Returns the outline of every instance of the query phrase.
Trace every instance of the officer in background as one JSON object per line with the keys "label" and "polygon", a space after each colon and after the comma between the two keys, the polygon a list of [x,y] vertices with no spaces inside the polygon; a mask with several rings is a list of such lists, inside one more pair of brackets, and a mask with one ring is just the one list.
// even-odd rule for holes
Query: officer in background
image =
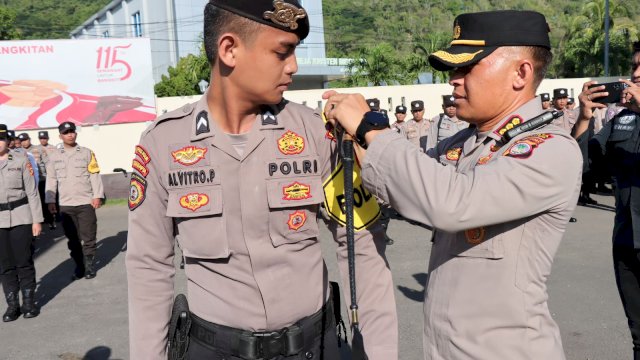
{"label": "officer in background", "polygon": [[[3,322],[15,321],[22,313],[26,319],[38,316],[40,311],[35,302],[35,291],[36,287],[35,270],[33,258],[33,237],[38,237],[41,231],[42,212],[34,175],[34,170],[24,154],[10,151],[8,145],[7,126],[0,123],[0,279],[8,306],[6,311],[3,315]],[[21,308],[19,300],[19,290],[23,296],[23,303]]]}
{"label": "officer in background", "polygon": [[[640,218],[640,179],[637,171],[640,166],[640,152],[638,145],[640,138],[640,42],[635,42],[633,48],[631,75],[631,81],[623,80],[629,87],[623,90],[621,98],[624,109],[612,118],[592,140],[597,146],[590,146],[589,150],[603,155],[615,182],[614,191],[616,202],[616,211],[613,230],[613,262],[617,285],[632,337],[634,360],[640,360],[640,229],[638,225]],[[593,120],[593,110],[612,108],[606,104],[599,103],[598,99],[608,95],[603,86],[592,88],[588,87],[598,82],[593,81],[585,83],[578,98],[580,102],[580,116],[575,128],[575,137],[579,138],[589,131],[590,124]]]}
{"label": "officer in background", "polygon": [[566,88],[557,88],[553,90],[553,108],[558,111],[563,111],[563,116],[556,118],[553,122],[553,124],[564,129],[568,132],[571,133],[573,127],[577,120],[577,113],[567,107],[568,99],[568,92]]}
{"label": "officer in background", "polygon": [[396,106],[394,115],[396,119],[396,122],[391,125],[391,128],[398,132],[401,132],[403,127],[405,123],[405,121],[407,109],[404,105],[398,105],[400,106]]}
{"label": "officer in background", "polygon": [[[211,0],[204,10],[204,45],[211,68],[211,85],[200,101],[159,117],[143,134],[136,150],[131,181],[127,266],[129,305],[130,359],[166,359],[167,335],[174,292],[174,235],[183,250],[192,322],[187,359],[339,359],[327,270],[322,257],[317,220],[319,205],[324,199],[332,220],[329,227],[339,245],[337,252],[344,292],[348,296],[346,232],[332,217],[341,212],[339,190],[330,198],[326,194],[342,176],[337,164],[336,139],[328,134],[320,115],[301,105],[284,100],[282,96],[298,69],[295,56],[296,47],[309,33],[308,15],[297,0],[280,1],[264,0],[243,1]],[[361,205],[353,207],[368,220],[356,235],[357,293],[364,347],[369,359],[397,359],[397,317],[390,271],[385,262],[383,232],[376,220],[379,211],[374,197],[358,184]]]}
{"label": "officer in background", "polygon": [[12,130],[7,130],[7,134],[8,146],[10,150],[12,150],[16,148],[15,141],[15,132]]}
{"label": "officer in background", "polygon": [[76,124],[70,122],[63,122],[58,128],[62,142],[62,146],[50,152],[46,169],[46,201],[49,211],[54,215],[58,210],[56,204],[56,195],[59,195],[60,212],[65,235],[68,239],[68,246],[70,254],[76,265],[73,276],[74,279],[86,278],[91,279],[96,276],[95,265],[97,226],[96,209],[100,207],[104,196],[103,184],[99,173],[100,171],[95,155],[91,150],[77,144]]}
{"label": "officer in background", "polygon": [[38,188],[42,204],[43,210],[44,222],[49,225],[49,229],[52,230],[56,228],[54,216],[48,211],[48,208],[45,202],[46,169],[46,164],[48,161],[48,153],[54,150],[56,148],[48,143],[49,137],[48,131],[38,131],[38,137],[40,144],[32,146],[32,153],[38,166],[39,177]]}
{"label": "officer in background", "polygon": [[432,123],[424,118],[424,102],[420,100],[411,101],[411,112],[413,117],[404,125],[404,134],[409,141],[424,152],[427,144],[427,138],[431,124]]}
{"label": "officer in background", "polygon": [[26,153],[29,160],[34,171],[36,182],[40,182],[40,177],[38,163],[33,153],[34,147],[32,146],[30,137],[28,133],[22,133],[17,136],[18,141],[19,139],[20,147],[15,148],[17,152],[22,152]]}
{"label": "officer in background", "polygon": [[445,140],[425,155],[395,132],[375,129],[362,115],[367,109],[361,95],[326,92],[326,116],[331,122],[334,118],[368,150],[357,149],[365,185],[407,218],[434,226],[434,232],[425,293],[424,359],[565,359],[560,332],[548,309],[546,284],[554,257],[577,201],[581,171],[580,149],[568,132],[550,124],[510,137],[503,136],[507,130],[545,113],[535,92],[552,60],[547,22],[542,14],[530,11],[495,11],[460,15],[454,21],[454,40],[449,48],[431,54],[428,61],[435,70],[448,71],[459,117],[474,125]]}
{"label": "officer in background", "polygon": [[376,98],[371,98],[373,99],[368,99],[366,100],[369,107],[371,111],[380,111],[380,100]]}
{"label": "officer in background", "polygon": [[570,110],[575,110],[575,99],[572,97],[568,97],[567,102],[566,108]]}
{"label": "officer in background", "polygon": [[452,136],[460,131],[469,127],[468,123],[462,120],[458,119],[454,100],[456,99],[451,95],[443,95],[442,98],[443,102],[442,107],[444,112],[434,117],[431,121],[433,125],[430,129],[427,139],[427,150],[433,148],[441,141]]}
{"label": "officer in background", "polygon": [[545,110],[551,111],[552,109],[551,101],[549,93],[542,93],[538,96],[540,96],[542,103],[542,109]]}

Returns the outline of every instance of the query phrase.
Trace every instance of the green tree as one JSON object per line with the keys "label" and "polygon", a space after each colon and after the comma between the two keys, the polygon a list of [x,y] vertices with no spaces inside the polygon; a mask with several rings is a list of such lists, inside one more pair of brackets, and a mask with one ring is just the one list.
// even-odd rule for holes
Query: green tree
{"label": "green tree", "polygon": [[204,51],[204,46],[202,46],[198,55],[191,54],[185,57],[181,58],[176,66],[167,68],[169,76],[163,75],[161,81],[155,85],[155,93],[157,97],[180,96],[187,96],[200,94],[200,89],[198,84],[201,80],[205,80],[209,81],[210,75],[210,67]]}
{"label": "green tree", "polygon": [[15,24],[16,14],[10,9],[4,6],[0,6],[0,40],[6,40],[19,39],[20,35],[19,31],[15,28]]}
{"label": "green tree", "polygon": [[355,59],[351,62],[347,68],[347,75],[346,84],[351,87],[364,86],[378,86],[396,83],[402,81],[401,71],[402,69],[402,62],[398,57],[395,50],[388,43],[382,43],[371,47],[364,47],[359,50]]}

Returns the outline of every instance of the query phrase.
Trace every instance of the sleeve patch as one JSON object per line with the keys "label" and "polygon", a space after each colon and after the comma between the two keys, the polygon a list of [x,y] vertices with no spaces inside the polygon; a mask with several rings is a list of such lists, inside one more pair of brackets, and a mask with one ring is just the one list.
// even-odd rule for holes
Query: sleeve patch
{"label": "sleeve patch", "polygon": [[145,165],[140,162],[136,157],[133,161],[132,166],[132,168],[136,171],[141,175],[146,178],[148,176],[149,172],[149,171]]}
{"label": "sleeve patch", "polygon": [[151,161],[151,158],[146,150],[141,145],[137,145],[135,148],[135,154],[145,166],[146,165]]}
{"label": "sleeve patch", "polygon": [[96,174],[100,172],[100,169],[98,164],[94,153],[92,151],[91,154],[91,159],[87,168],[89,173],[92,174]]}
{"label": "sleeve patch", "polygon": [[130,183],[130,192],[128,202],[128,204],[130,211],[133,211],[143,203],[146,197],[146,190],[147,184],[146,180],[142,177],[135,173],[132,173]]}
{"label": "sleeve patch", "polygon": [[517,141],[506,150],[503,152],[503,156],[508,156],[523,159],[529,158],[536,148],[550,138],[554,137],[550,134],[542,133],[544,134],[539,134],[531,135]]}
{"label": "sleeve patch", "polygon": [[31,176],[34,176],[34,171],[32,166],[29,160],[28,162],[27,160],[26,165],[26,166]]}

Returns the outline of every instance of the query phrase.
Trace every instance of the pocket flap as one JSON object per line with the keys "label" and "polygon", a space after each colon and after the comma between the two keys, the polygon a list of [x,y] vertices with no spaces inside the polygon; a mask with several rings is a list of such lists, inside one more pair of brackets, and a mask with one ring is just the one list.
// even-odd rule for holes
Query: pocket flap
{"label": "pocket flap", "polygon": [[222,214],[223,203],[222,194],[222,186],[219,185],[205,187],[175,190],[170,190],[168,200],[166,215],[169,217],[181,218],[179,217],[188,217],[186,218],[218,215]]}
{"label": "pocket flap", "polygon": [[302,206],[323,203],[324,196],[321,179],[316,175],[311,177],[305,177],[285,179],[274,179],[268,180],[267,186],[268,194],[268,202],[270,208],[286,208]]}

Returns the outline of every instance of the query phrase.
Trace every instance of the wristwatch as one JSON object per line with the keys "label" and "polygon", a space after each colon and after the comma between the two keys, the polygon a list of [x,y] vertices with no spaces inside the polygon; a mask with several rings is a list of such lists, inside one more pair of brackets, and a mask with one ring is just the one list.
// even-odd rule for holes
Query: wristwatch
{"label": "wristwatch", "polygon": [[389,128],[389,121],[388,117],[383,114],[379,112],[374,111],[370,111],[365,113],[361,122],[356,131],[355,138],[356,141],[362,148],[367,149],[367,144],[365,139],[365,135],[372,130],[379,130]]}

